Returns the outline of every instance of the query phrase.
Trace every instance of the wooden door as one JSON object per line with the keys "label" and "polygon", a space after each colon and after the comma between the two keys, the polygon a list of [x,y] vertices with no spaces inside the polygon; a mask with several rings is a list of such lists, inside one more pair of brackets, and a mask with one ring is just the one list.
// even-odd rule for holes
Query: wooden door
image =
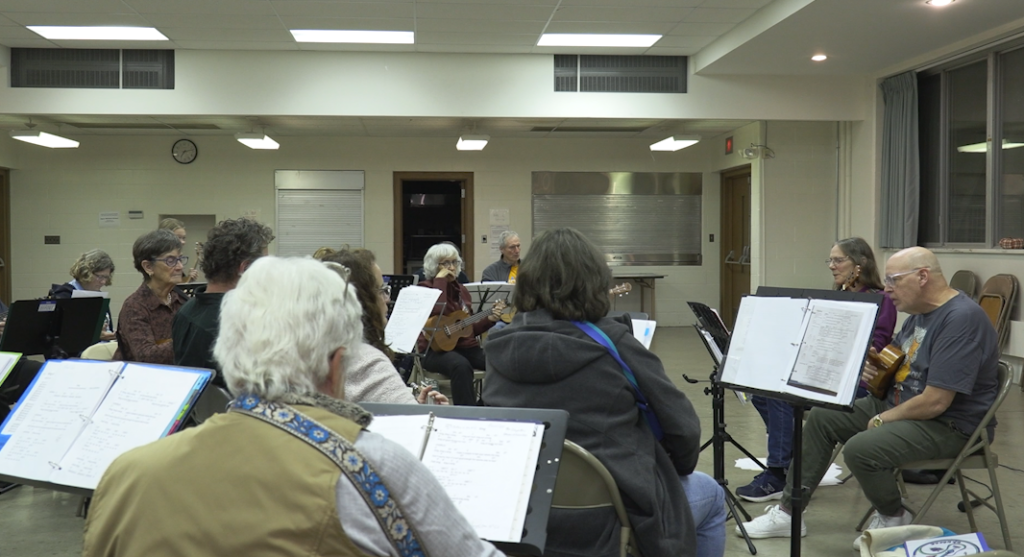
{"label": "wooden door", "polygon": [[721,239],[721,316],[726,325],[732,328],[737,314],[742,296],[750,293],[751,197],[751,172],[749,166],[723,174],[721,193],[722,226]]}
{"label": "wooden door", "polygon": [[[431,237],[428,243],[438,243],[445,240],[451,241],[458,246],[463,262],[463,270],[471,281],[475,280],[473,262],[474,257],[473,228],[474,203],[473,198],[473,173],[459,172],[394,172],[393,176],[394,230],[394,255],[393,274],[413,274],[423,266],[420,261],[408,261],[407,243],[411,241],[413,236]],[[414,184],[418,182],[423,183],[451,182],[457,184],[461,191],[460,196],[459,215],[453,218],[458,220],[458,233],[452,235],[448,226],[438,223],[438,227],[445,230],[427,230],[425,234],[416,234],[417,231],[407,229],[410,223],[410,216],[407,212],[409,208],[403,186],[407,183]],[[436,235],[431,232],[441,232]]]}
{"label": "wooden door", "polygon": [[10,234],[10,201],[9,170],[3,167],[0,171],[0,300],[9,305],[13,302],[10,260],[11,249]]}

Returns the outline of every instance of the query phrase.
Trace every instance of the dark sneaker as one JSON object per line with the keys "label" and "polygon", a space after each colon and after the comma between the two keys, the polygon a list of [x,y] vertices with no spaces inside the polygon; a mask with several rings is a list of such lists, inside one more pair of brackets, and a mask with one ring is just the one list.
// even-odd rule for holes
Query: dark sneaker
{"label": "dark sneaker", "polygon": [[754,478],[750,484],[736,488],[736,495],[746,500],[754,502],[761,502],[783,498],[783,491],[785,487],[785,481],[780,479],[774,474],[766,470]]}

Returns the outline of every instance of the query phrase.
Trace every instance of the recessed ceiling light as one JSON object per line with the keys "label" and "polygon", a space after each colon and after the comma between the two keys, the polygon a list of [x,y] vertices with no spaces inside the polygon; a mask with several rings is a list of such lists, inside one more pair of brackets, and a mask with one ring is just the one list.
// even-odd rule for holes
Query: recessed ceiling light
{"label": "recessed ceiling light", "polygon": [[476,151],[483,150],[488,143],[489,139],[489,135],[461,135],[457,143],[457,150],[464,151]]}
{"label": "recessed ceiling light", "polygon": [[10,136],[14,139],[33,144],[51,148],[75,148],[79,147],[79,142],[60,136],[36,130],[11,130]]}
{"label": "recessed ceiling light", "polygon": [[814,61],[818,62],[827,60],[827,56],[823,54],[816,54],[818,55],[814,55],[810,58]]}
{"label": "recessed ceiling light", "polygon": [[560,34],[544,33],[539,40],[536,46],[559,46],[566,47],[570,46],[585,47],[650,47],[660,39],[663,35],[643,34]]}
{"label": "recessed ceiling light", "polygon": [[151,27],[102,27],[80,26],[27,26],[28,29],[50,40],[105,40],[110,41],[114,40],[135,41],[165,41],[170,40],[156,29]]}
{"label": "recessed ceiling light", "polygon": [[415,44],[415,34],[411,31],[349,30],[318,30],[314,29],[298,30],[290,30],[296,42],[327,43],[351,43],[374,44]]}
{"label": "recessed ceiling light", "polygon": [[699,142],[700,138],[699,136],[672,136],[650,145],[650,151],[676,151],[693,145]]}
{"label": "recessed ceiling light", "polygon": [[926,4],[938,7],[946,6],[954,2],[956,0],[926,0]]}
{"label": "recessed ceiling light", "polygon": [[279,147],[279,143],[263,133],[237,133],[235,136],[236,140],[245,145],[253,149],[270,150],[277,150]]}

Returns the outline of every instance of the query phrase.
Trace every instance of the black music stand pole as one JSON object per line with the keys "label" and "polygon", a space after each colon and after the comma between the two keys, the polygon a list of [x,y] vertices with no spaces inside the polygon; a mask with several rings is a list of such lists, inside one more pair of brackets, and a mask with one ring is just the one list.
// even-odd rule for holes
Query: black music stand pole
{"label": "black music stand pole", "polygon": [[805,488],[802,484],[802,424],[805,410],[803,403],[791,403],[794,413],[793,440],[790,477],[791,485],[791,516],[792,520],[790,557],[797,557],[801,556],[801,530]]}

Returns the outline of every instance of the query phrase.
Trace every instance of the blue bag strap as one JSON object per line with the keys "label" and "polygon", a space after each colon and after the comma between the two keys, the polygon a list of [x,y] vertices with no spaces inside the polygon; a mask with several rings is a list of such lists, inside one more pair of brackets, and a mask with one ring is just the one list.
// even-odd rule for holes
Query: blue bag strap
{"label": "blue bag strap", "polygon": [[623,361],[614,344],[604,331],[591,322],[572,321],[572,323],[594,340],[606,348],[612,357],[619,363],[628,382],[633,389],[637,407],[642,413],[656,439],[660,442],[664,436],[663,430],[655,413],[641,391],[639,387],[634,374],[629,366]]}

